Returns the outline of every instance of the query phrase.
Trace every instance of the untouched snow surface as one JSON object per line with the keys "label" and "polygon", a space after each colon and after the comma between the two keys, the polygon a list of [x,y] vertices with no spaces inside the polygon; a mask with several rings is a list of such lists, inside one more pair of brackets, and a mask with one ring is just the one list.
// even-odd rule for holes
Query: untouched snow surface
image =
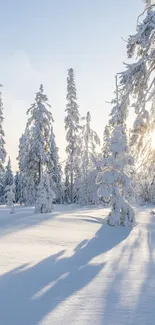
{"label": "untouched snow surface", "polygon": [[132,229],[119,227],[115,228],[105,225],[103,220],[108,210],[91,208],[81,209],[77,206],[57,206],[52,214],[40,215],[33,214],[33,208],[16,208],[16,215],[11,215],[7,208],[0,208],[0,325],[84,325],[155,325],[155,217],[149,214],[150,208],[138,208],[136,215],[138,225]]}

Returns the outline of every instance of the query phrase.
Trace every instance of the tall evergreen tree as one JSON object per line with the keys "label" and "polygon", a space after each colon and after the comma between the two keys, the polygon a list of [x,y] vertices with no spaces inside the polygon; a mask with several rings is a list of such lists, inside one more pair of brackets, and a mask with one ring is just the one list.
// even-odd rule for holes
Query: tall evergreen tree
{"label": "tall evergreen tree", "polygon": [[51,107],[46,96],[43,91],[43,85],[41,85],[36,95],[34,105],[33,103],[27,112],[29,116],[27,124],[27,128],[30,129],[30,139],[28,155],[28,162],[29,168],[33,169],[34,172],[35,184],[39,185],[42,174],[44,170],[47,170],[50,165],[49,153],[50,151],[50,135],[52,116],[51,112],[49,110]]}
{"label": "tall evergreen tree", "polygon": [[119,95],[118,86],[116,81],[116,97],[113,102],[114,106],[111,113],[111,118],[109,122],[112,128],[111,135],[109,142],[109,156],[103,159],[103,171],[98,174],[97,183],[101,185],[98,192],[99,196],[111,201],[111,211],[107,219],[107,223],[113,226],[117,226],[121,225],[126,226],[133,226],[135,223],[135,215],[134,211],[129,202],[129,197],[133,198],[133,190],[131,186],[129,175],[127,174],[129,166],[133,164],[133,160],[129,153],[129,149],[127,141],[126,128],[126,120],[128,112],[128,96]]}
{"label": "tall evergreen tree", "polygon": [[78,140],[80,126],[79,124],[79,120],[80,116],[78,108],[77,99],[76,88],[75,83],[74,72],[72,68],[71,67],[68,71],[67,84],[67,94],[66,99],[67,99],[65,123],[66,135],[67,145],[66,150],[67,154],[66,167],[67,174],[66,176],[68,180],[68,181],[65,183],[69,185],[69,190],[66,191],[69,192],[69,198],[71,203],[75,202],[74,201],[74,182],[76,175],[77,177],[78,163],[78,157],[80,150]]}
{"label": "tall evergreen tree", "polygon": [[[22,182],[22,188],[26,188],[25,189],[22,194],[24,201],[28,204],[37,204],[36,209],[38,213],[39,206],[41,210],[42,209],[41,205],[37,202],[41,202],[38,200],[43,200],[43,190],[45,198],[45,194],[52,193],[52,200],[54,197],[53,191],[56,189],[58,191],[61,181],[59,171],[60,173],[60,168],[58,158],[58,150],[55,143],[55,138],[52,125],[53,119],[52,115],[50,111],[51,106],[49,105],[47,96],[43,93],[43,86],[41,85],[36,95],[34,105],[33,103],[27,112],[28,116],[29,116],[25,132],[22,136],[20,140],[19,147],[19,154],[18,156],[20,173]],[[44,205],[44,211],[48,212],[50,210]],[[49,183],[51,187],[51,193],[49,188]],[[46,199],[45,203],[49,202]],[[45,184],[46,181],[48,184]],[[41,198],[38,196],[41,195]]]}

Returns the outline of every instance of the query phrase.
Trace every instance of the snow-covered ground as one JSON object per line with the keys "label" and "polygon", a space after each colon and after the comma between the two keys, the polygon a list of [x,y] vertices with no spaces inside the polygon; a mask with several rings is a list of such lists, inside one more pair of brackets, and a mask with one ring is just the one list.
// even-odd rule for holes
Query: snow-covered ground
{"label": "snow-covered ground", "polygon": [[91,208],[81,209],[77,206],[57,206],[53,214],[39,215],[33,214],[33,208],[16,208],[16,215],[11,215],[6,208],[0,208],[0,325],[33,325],[37,324],[50,325],[155,325],[155,217],[149,214],[150,208],[138,208],[136,216],[138,224],[134,229],[124,228],[115,228],[105,225],[103,220],[108,210]]}

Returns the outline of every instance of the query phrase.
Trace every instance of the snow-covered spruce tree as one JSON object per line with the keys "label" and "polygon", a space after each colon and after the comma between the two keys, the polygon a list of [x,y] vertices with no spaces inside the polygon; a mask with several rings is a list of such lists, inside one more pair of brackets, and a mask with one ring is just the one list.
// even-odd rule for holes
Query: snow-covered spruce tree
{"label": "snow-covered spruce tree", "polygon": [[66,163],[67,167],[67,174],[69,189],[67,190],[69,194],[69,199],[72,204],[74,201],[74,180],[76,176],[77,178],[77,173],[79,157],[80,147],[79,148],[78,137],[80,128],[79,121],[79,117],[80,117],[78,108],[77,99],[76,89],[74,77],[74,72],[72,68],[71,67],[68,71],[67,84],[67,94],[66,99],[67,99],[65,123],[66,135],[67,145],[66,149],[67,157]]}
{"label": "snow-covered spruce tree", "polygon": [[51,181],[51,190],[52,188],[55,194],[57,203],[61,203],[62,201],[62,187],[61,178],[62,174],[61,167],[59,160],[58,147],[56,146],[55,137],[53,130],[53,126],[51,126],[50,143],[50,153],[51,169],[50,173]]}
{"label": "snow-covered spruce tree", "polygon": [[51,188],[50,179],[49,180],[49,175],[45,174],[47,175],[42,175],[38,187],[37,191],[37,195],[35,207],[35,212],[38,213],[51,213],[53,210],[53,205],[52,203],[55,198],[55,194]]}
{"label": "snow-covered spruce tree", "polygon": [[111,102],[115,105],[114,106],[111,113],[111,117],[109,123],[111,126],[111,136],[109,140],[109,156],[103,159],[103,171],[99,173],[97,178],[97,182],[100,186],[98,193],[99,196],[111,201],[111,205],[112,209],[107,218],[107,222],[109,225],[116,226],[122,225],[123,226],[133,226],[135,223],[135,214],[133,209],[129,203],[127,198],[133,196],[133,190],[131,186],[130,179],[127,173],[128,166],[133,164],[133,159],[129,154],[129,150],[127,141],[126,128],[126,121],[128,110],[128,97],[119,95],[118,86],[116,81],[116,99]]}
{"label": "snow-covered spruce tree", "polygon": [[10,213],[12,214],[15,213],[14,202],[15,202],[15,198],[14,189],[13,185],[7,185],[5,189],[6,194],[5,195],[6,203],[6,207],[12,208],[11,209]]}
{"label": "snow-covered spruce tree", "polygon": [[94,161],[97,156],[96,150],[96,146],[100,146],[100,140],[97,134],[91,127],[91,116],[90,112],[87,112],[86,116],[82,118],[82,119],[84,123],[83,123],[80,135],[80,141],[79,141],[81,148],[81,155],[80,172],[80,176],[78,179],[78,183],[76,180],[76,185],[78,188],[78,202],[83,205],[90,204],[94,204],[96,203],[97,193],[96,179],[97,173],[98,173],[95,165],[94,166]]}
{"label": "snow-covered spruce tree", "polygon": [[27,112],[29,119],[28,117],[27,127],[30,131],[29,145],[28,149],[27,162],[29,169],[33,170],[34,174],[34,181],[35,185],[39,185],[43,171],[48,170],[48,166],[50,165],[49,155],[50,149],[50,136],[52,116],[51,112],[49,110],[51,107],[46,96],[43,91],[43,87],[42,83],[36,95],[34,105],[33,103]]}
{"label": "snow-covered spruce tree", "polygon": [[[59,195],[58,190],[60,190],[60,178],[58,174],[60,171],[58,154],[58,150],[55,143],[55,138],[52,125],[53,120],[51,112],[49,111],[50,105],[49,105],[47,96],[43,93],[43,87],[41,84],[39,91],[36,95],[35,99],[35,103],[31,105],[30,109],[27,111],[28,117],[29,116],[25,132],[22,136],[20,140],[19,147],[19,153],[18,157],[20,174],[21,175],[23,192],[22,195],[26,204],[29,205],[37,204],[39,198],[38,196],[40,192],[40,181],[44,178],[44,184],[47,174],[49,179],[51,190],[57,191],[57,195]],[[47,211],[49,210],[47,207]],[[45,206],[44,209],[45,212]]]}

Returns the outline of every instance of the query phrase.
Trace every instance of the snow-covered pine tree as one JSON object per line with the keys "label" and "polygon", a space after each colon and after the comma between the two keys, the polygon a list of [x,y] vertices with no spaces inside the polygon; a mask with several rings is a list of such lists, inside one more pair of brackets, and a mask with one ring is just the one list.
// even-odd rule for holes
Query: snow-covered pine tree
{"label": "snow-covered pine tree", "polygon": [[10,212],[11,214],[15,213],[14,202],[15,202],[15,198],[14,189],[13,185],[7,185],[5,189],[5,194],[6,192],[5,196],[6,202],[6,207],[7,207],[11,208]]}
{"label": "snow-covered pine tree", "polygon": [[66,99],[67,99],[65,123],[66,135],[67,145],[66,149],[67,157],[66,164],[67,176],[66,176],[68,181],[66,183],[68,187],[69,184],[69,189],[66,190],[69,194],[69,199],[72,204],[74,201],[74,181],[76,176],[77,178],[77,170],[78,166],[79,156],[80,149],[78,141],[79,132],[80,128],[79,121],[80,116],[78,108],[75,82],[74,71],[71,67],[68,71],[67,84],[67,94]]}
{"label": "snow-covered pine tree", "polygon": [[126,128],[126,121],[128,110],[128,96],[123,96],[119,94],[117,82],[117,77],[116,80],[116,98],[112,102],[114,106],[111,113],[111,117],[109,123],[111,126],[111,136],[109,140],[109,156],[103,159],[103,171],[99,173],[97,179],[97,183],[101,185],[98,191],[98,195],[108,200],[110,197],[112,209],[107,218],[107,222],[109,225],[116,226],[122,225],[123,226],[133,226],[135,223],[135,214],[133,209],[128,201],[128,197],[133,197],[133,191],[127,171],[128,167],[133,164],[133,159],[129,154],[129,150],[127,141]]}
{"label": "snow-covered pine tree", "polygon": [[29,143],[27,155],[27,165],[29,170],[33,171],[34,177],[34,182],[36,186],[40,183],[41,177],[44,171],[47,171],[50,164],[49,156],[50,148],[50,135],[52,116],[51,112],[49,110],[51,107],[49,103],[48,104],[48,99],[43,90],[43,86],[42,83],[36,95],[34,105],[33,103],[27,112],[29,119],[28,117],[27,127],[30,131]]}
{"label": "snow-covered pine tree", "polygon": [[59,160],[58,148],[56,145],[55,136],[53,130],[53,125],[51,126],[50,143],[50,156],[51,168],[50,173],[51,183],[51,187],[53,190],[56,196],[56,199],[57,203],[61,203],[62,201],[62,187],[61,178],[62,174],[61,167]]}
{"label": "snow-covered pine tree", "polygon": [[3,185],[4,183],[4,187],[5,189],[7,185],[12,186],[14,182],[14,178],[11,166],[11,160],[9,156],[8,162],[6,166],[4,177],[4,181]]}
{"label": "snow-covered pine tree", "polygon": [[97,174],[97,170],[95,164],[94,166],[94,161],[97,155],[96,150],[96,146],[100,146],[100,140],[97,134],[91,127],[91,116],[90,112],[87,112],[86,116],[82,118],[82,119],[84,123],[82,126],[79,143],[81,143],[81,157],[80,172],[80,176],[77,183],[78,191],[78,202],[84,205],[87,204],[92,204],[96,203],[97,193],[96,178]]}
{"label": "snow-covered pine tree", "polygon": [[37,190],[37,196],[35,206],[35,212],[38,213],[51,213],[53,210],[53,203],[52,205],[54,198],[55,200],[55,194],[51,188],[50,180],[48,175],[46,174],[47,175],[42,175]]}

